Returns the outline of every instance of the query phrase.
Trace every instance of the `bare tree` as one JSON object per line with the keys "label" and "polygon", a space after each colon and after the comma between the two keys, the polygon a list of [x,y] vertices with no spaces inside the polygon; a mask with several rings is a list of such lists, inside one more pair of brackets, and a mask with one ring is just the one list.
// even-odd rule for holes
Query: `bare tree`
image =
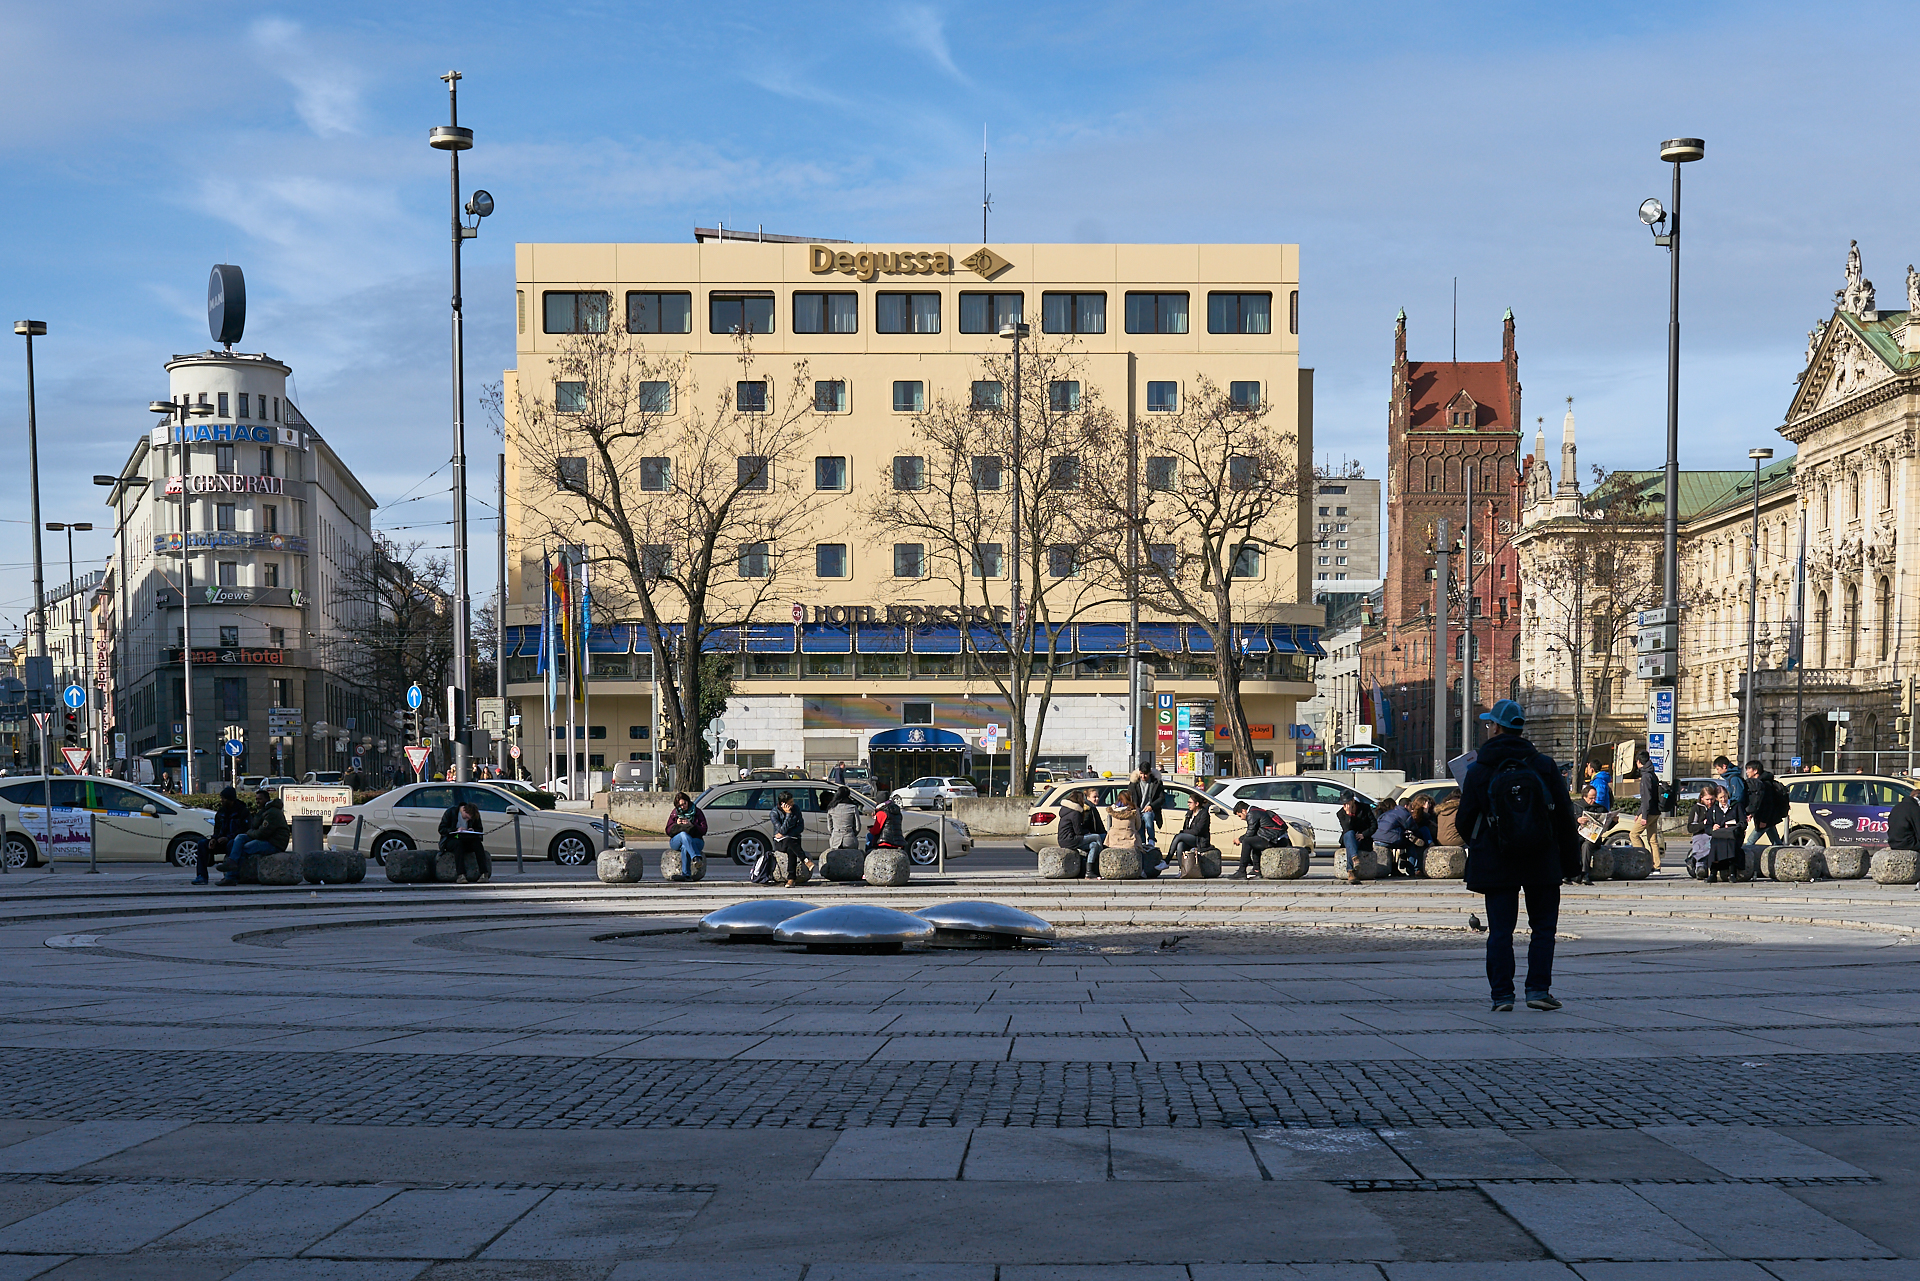
{"label": "bare tree", "polygon": [[1136,415],[1131,432],[1108,432],[1089,474],[1083,546],[1111,582],[1136,591],[1143,608],[1202,627],[1213,645],[1219,705],[1227,720],[1237,762],[1252,762],[1253,749],[1240,689],[1244,663],[1233,634],[1237,621],[1257,616],[1260,608],[1291,599],[1295,576],[1277,571],[1271,560],[1300,546],[1300,496],[1311,482],[1293,431],[1273,429],[1266,403],[1238,402],[1210,378],[1199,376],[1177,409]]}
{"label": "bare tree", "polygon": [[589,565],[605,569],[592,582],[597,613],[608,619],[640,616],[659,672],[662,706],[682,781],[697,785],[706,756],[700,735],[703,688],[709,677],[700,655],[721,633],[749,625],[789,572],[806,512],[800,455],[818,427],[806,363],[796,364],[782,387],[763,371],[746,334],[737,336],[736,380],[708,393],[698,386],[687,355],[652,356],[616,317],[601,332],[569,335],[550,364],[553,393],[518,387],[510,424],[523,475],[529,535],[543,521],[549,546],[580,546]]}
{"label": "bare tree", "polygon": [[404,707],[407,688],[416,683],[429,692],[445,689],[453,652],[451,566],[447,557],[424,555],[421,542],[402,545],[376,534],[373,546],[347,567],[338,582],[337,595],[363,621],[356,627],[353,642],[343,650],[348,676],[366,690],[371,702],[398,725],[396,709]]}
{"label": "bare tree", "polygon": [[[1114,429],[1114,419],[1070,344],[1025,348],[1016,380],[1011,354],[986,355],[966,400],[938,399],[914,419],[909,453],[894,458],[865,514],[876,527],[927,551],[920,572],[954,603],[925,610],[927,622],[950,619],[961,627],[963,659],[987,675],[1009,712],[1010,795],[1027,795],[1039,753],[1052,692],[1069,624],[1097,606],[1116,602],[1112,583],[1092,574],[1079,546],[1087,458]],[[1011,536],[1017,475],[1021,530],[1019,600],[1014,597]],[[1025,711],[1036,688],[1040,691],[1030,735]],[[1038,676],[1033,656],[1044,655]]]}
{"label": "bare tree", "polygon": [[[1539,629],[1539,638],[1569,657],[1573,702],[1573,758],[1577,764],[1585,761],[1600,718],[1608,714],[1615,672],[1625,675],[1621,649],[1636,629],[1639,612],[1656,607],[1664,597],[1659,562],[1650,541],[1659,535],[1656,517],[1636,481],[1596,466],[1578,523],[1563,519],[1531,527],[1522,542],[1526,559],[1521,578],[1549,607],[1537,608],[1528,622]],[[1594,691],[1593,716],[1587,716],[1589,686]]]}

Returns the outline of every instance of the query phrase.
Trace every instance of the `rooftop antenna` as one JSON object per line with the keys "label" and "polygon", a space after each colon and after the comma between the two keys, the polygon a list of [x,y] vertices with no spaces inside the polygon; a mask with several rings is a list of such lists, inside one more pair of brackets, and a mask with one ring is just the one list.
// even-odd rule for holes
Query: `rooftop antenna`
{"label": "rooftop antenna", "polygon": [[1453,330],[1452,345],[1453,354],[1452,359],[1453,363],[1457,365],[1457,336],[1458,314],[1458,279],[1457,274],[1453,279],[1453,311],[1452,326]]}
{"label": "rooftop antenna", "polygon": [[982,240],[984,244],[988,239],[988,215],[991,204],[990,194],[988,190],[988,143],[987,126],[983,123],[983,191],[982,214]]}

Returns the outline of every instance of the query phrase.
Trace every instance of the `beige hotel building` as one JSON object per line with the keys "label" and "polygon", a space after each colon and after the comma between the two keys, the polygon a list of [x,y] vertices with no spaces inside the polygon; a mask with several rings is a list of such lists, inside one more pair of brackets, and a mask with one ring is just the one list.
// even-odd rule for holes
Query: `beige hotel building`
{"label": "beige hotel building", "polygon": [[[737,763],[811,768],[871,759],[876,783],[895,786],[923,773],[966,774],[997,792],[1006,787],[1007,738],[995,756],[979,744],[988,725],[1007,726],[1011,709],[954,627],[865,625],[842,606],[956,605],[956,591],[863,514],[915,450],[916,415],[939,400],[965,398],[986,357],[1007,357],[1001,324],[1020,318],[1032,327],[1028,344],[1068,344],[1118,424],[1174,406],[1200,376],[1265,405],[1264,425],[1294,446],[1302,469],[1312,458],[1311,371],[1299,368],[1297,245],[867,244],[701,232],[683,244],[519,244],[516,257],[517,366],[505,373],[508,558],[506,693],[521,716],[522,765],[542,778],[553,742],[566,736],[564,707],[548,726],[540,654],[542,551],[566,539],[570,498],[519,444],[520,406],[567,402],[553,365],[571,334],[622,328],[651,356],[680,356],[703,401],[739,380],[740,396],[785,395],[802,360],[821,416],[798,467],[791,459],[774,482],[806,489],[809,548],[785,549],[774,591],[745,633],[731,632],[736,691],[723,717]],[[1202,629],[1142,612],[1140,635],[1153,654],[1158,695],[1171,695],[1192,729],[1182,745],[1218,751],[1217,771],[1294,771],[1296,706],[1311,697],[1323,610],[1312,602],[1311,486],[1277,539],[1294,545],[1257,557],[1236,597],[1250,674],[1241,687],[1258,759],[1240,763],[1204,728],[1217,695],[1210,642]],[[1089,612],[1073,628],[1073,665],[1059,671],[1045,721],[1039,764],[1124,773],[1131,758],[1161,746],[1159,699],[1143,699],[1141,724],[1128,733],[1124,603]],[[573,769],[599,770],[651,756],[652,715],[647,634],[634,612],[596,616],[588,713],[573,743]],[[753,368],[742,368],[737,328],[750,329]]]}

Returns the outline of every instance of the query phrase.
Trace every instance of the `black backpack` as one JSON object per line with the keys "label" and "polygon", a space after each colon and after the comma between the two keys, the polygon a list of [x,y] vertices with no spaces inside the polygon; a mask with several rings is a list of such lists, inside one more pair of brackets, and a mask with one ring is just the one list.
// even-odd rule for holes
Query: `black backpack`
{"label": "black backpack", "polygon": [[1556,848],[1557,839],[1552,820],[1555,804],[1544,782],[1528,760],[1514,758],[1502,763],[1489,783],[1487,817],[1495,845],[1505,857],[1519,861]]}

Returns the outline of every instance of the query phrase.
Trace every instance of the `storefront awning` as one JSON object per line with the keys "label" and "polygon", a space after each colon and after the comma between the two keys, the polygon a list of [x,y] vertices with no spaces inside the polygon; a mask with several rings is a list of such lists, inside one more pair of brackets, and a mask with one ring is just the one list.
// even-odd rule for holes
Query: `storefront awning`
{"label": "storefront awning", "polygon": [[1271,630],[1273,648],[1276,653],[1291,654],[1300,652],[1294,638],[1295,628],[1289,625],[1274,625]]}
{"label": "storefront awning", "polygon": [[1234,632],[1236,645],[1243,654],[1267,654],[1271,648],[1266,629],[1262,627],[1236,626]]}
{"label": "storefront awning", "polygon": [[904,654],[906,650],[906,630],[903,626],[861,623],[857,627],[856,641],[858,652],[865,654]]}
{"label": "storefront awning", "polygon": [[1212,639],[1205,629],[1198,626],[1189,625],[1184,628],[1187,652],[1198,654],[1211,654],[1214,648]]}
{"label": "storefront awning", "polygon": [[965,751],[967,742],[960,735],[951,731],[930,727],[906,727],[877,733],[868,742],[868,752],[889,751]]}
{"label": "storefront awning", "polygon": [[1083,624],[1077,626],[1077,649],[1080,654],[1124,654],[1126,650],[1126,626],[1119,624]]}
{"label": "storefront awning", "polygon": [[912,650],[918,654],[943,655],[960,653],[962,648],[962,638],[960,629],[956,627],[917,627],[912,630]]}
{"label": "storefront awning", "polygon": [[592,654],[627,654],[632,647],[634,629],[630,624],[596,625],[588,641],[588,651]]}
{"label": "storefront awning", "polygon": [[1328,656],[1319,640],[1320,629],[1316,627],[1302,626],[1296,628],[1296,643],[1302,652],[1317,658],[1324,658]]}
{"label": "storefront awning", "polygon": [[848,624],[808,623],[802,625],[800,631],[800,648],[802,653],[813,654],[847,654],[852,652],[852,632]]}

